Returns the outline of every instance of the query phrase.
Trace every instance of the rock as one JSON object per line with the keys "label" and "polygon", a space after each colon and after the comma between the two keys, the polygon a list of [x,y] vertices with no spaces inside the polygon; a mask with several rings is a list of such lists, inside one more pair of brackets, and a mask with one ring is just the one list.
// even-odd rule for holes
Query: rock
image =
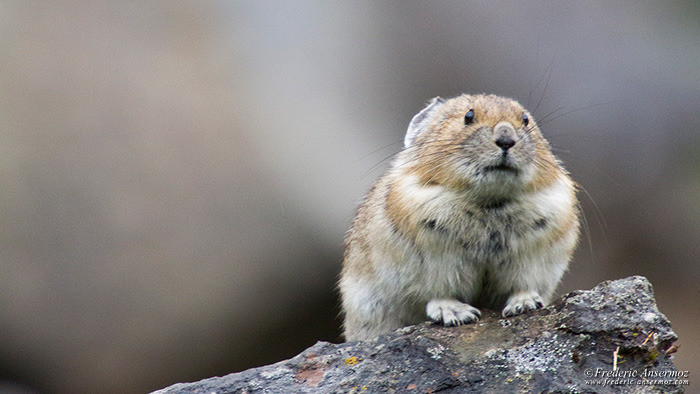
{"label": "rock", "polygon": [[274,364],[197,382],[176,384],[155,393],[218,393],[363,392],[513,392],[682,392],[684,376],[674,368],[671,355],[675,350],[673,343],[677,338],[665,316],[658,310],[654,300],[652,286],[645,277],[636,276],[625,279],[605,282],[588,291],[575,291],[564,296],[546,308],[506,319],[494,312],[484,311],[484,317],[476,324],[447,328],[426,322],[415,326],[407,327],[369,341],[334,344],[320,341],[293,358]]}

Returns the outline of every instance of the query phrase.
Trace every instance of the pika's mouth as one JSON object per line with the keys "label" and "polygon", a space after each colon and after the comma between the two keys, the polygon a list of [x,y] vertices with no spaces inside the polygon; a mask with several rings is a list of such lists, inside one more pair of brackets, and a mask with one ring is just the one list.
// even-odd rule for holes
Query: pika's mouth
{"label": "pika's mouth", "polygon": [[511,173],[515,175],[519,174],[519,170],[515,167],[503,162],[500,163],[496,165],[491,165],[484,167],[484,171],[487,172],[492,172]]}

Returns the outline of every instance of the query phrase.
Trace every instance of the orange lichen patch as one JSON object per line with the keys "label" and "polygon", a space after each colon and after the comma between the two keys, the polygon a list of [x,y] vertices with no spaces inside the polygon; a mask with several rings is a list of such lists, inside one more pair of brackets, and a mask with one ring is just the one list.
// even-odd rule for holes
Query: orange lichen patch
{"label": "orange lichen patch", "polygon": [[412,383],[413,384],[409,384],[406,388],[406,390],[412,390],[417,389],[417,385]]}
{"label": "orange lichen patch", "polygon": [[356,357],[357,356],[353,356],[349,358],[348,358],[344,361],[346,365],[350,365],[352,366],[356,364],[361,360]]}
{"label": "orange lichen patch", "polygon": [[326,368],[321,368],[314,367],[307,369],[303,369],[295,374],[295,379],[309,386],[313,387],[317,387],[322,380],[324,375],[326,371]]}

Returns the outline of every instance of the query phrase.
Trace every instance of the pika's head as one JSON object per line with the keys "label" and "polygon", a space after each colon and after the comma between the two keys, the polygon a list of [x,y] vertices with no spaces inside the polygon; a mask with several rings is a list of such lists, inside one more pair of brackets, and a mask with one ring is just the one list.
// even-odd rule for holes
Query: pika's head
{"label": "pika's head", "polygon": [[469,189],[478,196],[488,199],[508,198],[520,191],[536,188],[544,182],[555,177],[560,170],[532,115],[517,102],[511,99],[493,95],[462,95],[448,100],[438,97],[432,99],[428,106],[414,117],[409,126],[404,140],[405,148],[404,164],[426,184],[436,184]]}

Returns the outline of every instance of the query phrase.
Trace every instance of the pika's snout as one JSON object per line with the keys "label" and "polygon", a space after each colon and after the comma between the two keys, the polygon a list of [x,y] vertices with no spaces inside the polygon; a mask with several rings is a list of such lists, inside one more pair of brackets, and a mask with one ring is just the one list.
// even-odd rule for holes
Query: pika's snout
{"label": "pika's snout", "polygon": [[514,127],[508,122],[503,121],[497,124],[494,128],[495,143],[504,153],[514,146],[516,142],[516,133]]}

